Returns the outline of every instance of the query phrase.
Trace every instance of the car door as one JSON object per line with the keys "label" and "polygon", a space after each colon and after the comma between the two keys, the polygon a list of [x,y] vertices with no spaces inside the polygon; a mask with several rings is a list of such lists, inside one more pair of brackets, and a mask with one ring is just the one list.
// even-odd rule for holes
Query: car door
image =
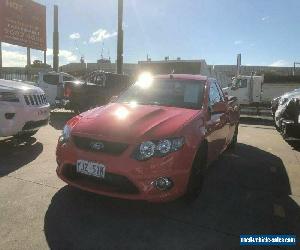
{"label": "car door", "polygon": [[224,99],[221,95],[218,89],[217,83],[213,80],[210,84],[209,94],[208,113],[209,111],[208,118],[206,124],[207,138],[209,146],[208,151],[209,149],[209,160],[212,160],[218,157],[218,156],[224,149],[226,145],[226,141],[228,133],[229,128],[228,126],[228,122],[227,105]]}
{"label": "car door", "polygon": [[240,104],[249,104],[250,102],[249,95],[250,87],[249,80],[246,78],[242,78],[244,79],[235,79],[230,91],[230,95],[235,96],[238,98]]}
{"label": "car door", "polygon": [[221,98],[221,102],[225,103],[224,104],[225,112],[223,116],[225,124],[224,125],[223,131],[226,136],[226,143],[225,141],[226,147],[230,142],[231,140],[235,130],[235,127],[237,120],[235,113],[236,113],[236,105],[232,105],[231,107],[228,103],[228,97],[225,97],[223,91],[218,82],[215,82],[215,83],[217,87]]}

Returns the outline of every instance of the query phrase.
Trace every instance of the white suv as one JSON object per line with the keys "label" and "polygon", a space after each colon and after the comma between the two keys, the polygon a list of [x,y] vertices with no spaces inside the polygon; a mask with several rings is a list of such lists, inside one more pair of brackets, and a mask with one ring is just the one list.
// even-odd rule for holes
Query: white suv
{"label": "white suv", "polygon": [[0,137],[7,137],[11,136],[20,137],[29,137],[35,134],[41,126],[46,126],[48,123],[50,115],[50,106],[43,90],[35,86],[16,81],[4,80],[0,79]]}

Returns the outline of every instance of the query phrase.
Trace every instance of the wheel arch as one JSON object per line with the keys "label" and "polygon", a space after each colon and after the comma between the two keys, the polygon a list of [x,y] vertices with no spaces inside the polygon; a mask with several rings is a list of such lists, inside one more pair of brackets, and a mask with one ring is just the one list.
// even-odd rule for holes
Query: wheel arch
{"label": "wheel arch", "polygon": [[203,138],[199,143],[197,149],[195,151],[193,159],[193,164],[197,158],[198,154],[203,150],[205,150],[205,154],[206,160],[207,162],[208,152],[208,142],[206,138]]}

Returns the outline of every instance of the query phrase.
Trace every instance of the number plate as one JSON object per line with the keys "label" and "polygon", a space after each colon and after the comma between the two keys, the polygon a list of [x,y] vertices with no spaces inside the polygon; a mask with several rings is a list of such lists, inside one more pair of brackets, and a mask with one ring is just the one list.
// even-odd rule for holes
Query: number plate
{"label": "number plate", "polygon": [[86,175],[93,176],[99,178],[104,178],[105,176],[105,166],[102,164],[87,161],[83,160],[78,160],[76,165],[76,169],[78,173],[81,173]]}

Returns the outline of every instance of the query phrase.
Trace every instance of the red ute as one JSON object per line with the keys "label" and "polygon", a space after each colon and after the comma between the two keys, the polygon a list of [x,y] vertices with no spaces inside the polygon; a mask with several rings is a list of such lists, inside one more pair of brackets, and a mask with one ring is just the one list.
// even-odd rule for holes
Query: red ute
{"label": "red ute", "polygon": [[62,180],[71,185],[81,189],[99,194],[128,199],[144,200],[156,202],[173,200],[183,195],[194,197],[201,189],[204,174],[207,166],[229,147],[233,147],[237,140],[239,116],[239,108],[237,104],[224,95],[216,80],[199,75],[163,75],[152,77],[148,74],[143,74],[138,81],[124,92],[113,102],[101,107],[83,113],[73,118],[66,124],[57,146],[57,174]]}

